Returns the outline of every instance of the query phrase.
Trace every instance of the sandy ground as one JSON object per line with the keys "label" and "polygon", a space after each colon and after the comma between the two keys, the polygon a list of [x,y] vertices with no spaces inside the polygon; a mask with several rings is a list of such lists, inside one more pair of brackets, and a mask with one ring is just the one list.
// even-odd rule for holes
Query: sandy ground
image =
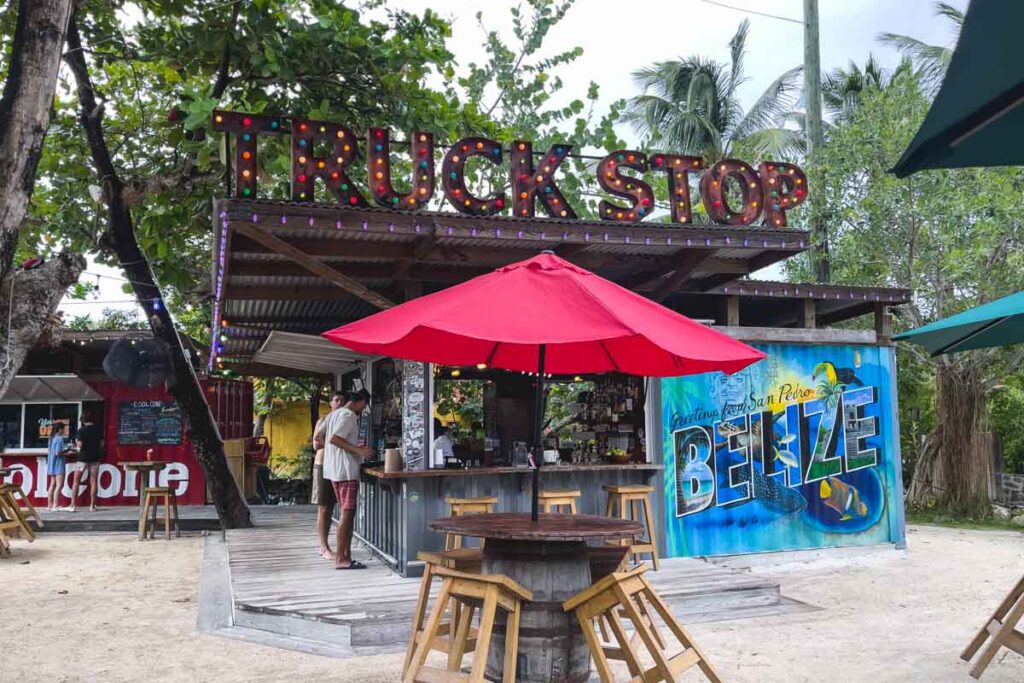
{"label": "sandy ground", "polygon": [[[202,539],[196,535],[171,542],[138,543],[131,535],[45,534],[33,545],[15,540],[15,558],[0,561],[4,647],[0,652],[2,679],[24,683],[38,681],[257,681],[298,680],[371,682],[399,680],[400,655],[338,660],[274,649],[194,632]],[[833,559],[754,570],[781,580],[784,595],[824,608],[815,612],[695,625],[690,631],[728,681],[871,681],[969,681],[966,665],[958,659],[959,650],[1024,570],[1023,535],[1012,532],[971,531],[918,527],[909,529],[909,551],[841,560]],[[1003,651],[982,679],[988,683],[1024,680],[1024,657]]]}

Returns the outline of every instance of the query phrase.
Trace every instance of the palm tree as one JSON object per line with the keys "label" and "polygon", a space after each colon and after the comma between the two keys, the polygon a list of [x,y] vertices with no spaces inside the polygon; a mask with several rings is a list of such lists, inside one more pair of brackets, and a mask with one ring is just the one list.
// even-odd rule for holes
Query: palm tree
{"label": "palm tree", "polygon": [[871,54],[862,68],[851,60],[847,68],[837,68],[823,77],[821,90],[824,104],[827,110],[839,121],[848,120],[859,103],[861,96],[869,90],[880,90],[887,87],[902,74],[913,72],[913,68],[909,58],[904,58],[896,69],[891,71],[882,68]]}
{"label": "palm tree", "polygon": [[[953,48],[949,45],[932,45],[915,38],[901,34],[883,33],[878,37],[881,43],[894,47],[913,63],[921,83],[928,95],[935,95],[944,77],[952,56]],[[964,12],[946,2],[935,2],[936,15],[945,17],[951,22],[954,35],[952,43],[955,43],[964,22]]]}
{"label": "palm tree", "polygon": [[623,118],[650,144],[715,160],[728,156],[733,147],[740,144],[765,158],[785,158],[797,155],[803,147],[803,138],[799,131],[786,127],[786,117],[799,98],[802,66],[795,67],[783,73],[764,91],[749,110],[744,113],[736,91],[746,80],[742,72],[749,22],[744,19],[730,42],[730,64],[725,64],[699,56],[684,57],[674,61],[659,62],[634,72],[633,78],[643,92],[628,102]]}

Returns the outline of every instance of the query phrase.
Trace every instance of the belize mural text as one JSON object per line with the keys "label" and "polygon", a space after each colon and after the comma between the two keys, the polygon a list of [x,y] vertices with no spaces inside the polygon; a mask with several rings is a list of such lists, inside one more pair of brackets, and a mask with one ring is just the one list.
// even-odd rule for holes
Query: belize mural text
{"label": "belize mural text", "polygon": [[704,556],[903,541],[902,494],[898,465],[898,436],[894,422],[895,400],[890,391],[893,368],[892,349],[869,346],[817,346],[754,344],[769,357],[733,375],[714,373],[662,380],[662,408],[665,437],[665,498],[667,546],[671,556]]}

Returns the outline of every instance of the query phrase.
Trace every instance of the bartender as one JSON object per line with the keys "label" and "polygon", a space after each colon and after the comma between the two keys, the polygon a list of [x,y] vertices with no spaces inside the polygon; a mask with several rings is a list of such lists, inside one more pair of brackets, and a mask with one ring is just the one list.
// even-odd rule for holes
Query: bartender
{"label": "bartender", "polygon": [[440,462],[436,464],[442,465],[447,461],[454,458],[452,443],[447,434],[447,430],[438,418],[434,418],[433,424],[435,437],[431,450],[436,460],[439,449],[443,456]]}

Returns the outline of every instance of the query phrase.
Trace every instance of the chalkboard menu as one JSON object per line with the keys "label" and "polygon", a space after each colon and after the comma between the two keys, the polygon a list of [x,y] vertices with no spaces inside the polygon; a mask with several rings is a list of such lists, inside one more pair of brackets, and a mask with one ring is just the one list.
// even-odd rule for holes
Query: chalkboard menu
{"label": "chalkboard menu", "polygon": [[175,401],[120,401],[118,439],[121,445],[180,445],[182,438],[182,421],[180,409]]}

